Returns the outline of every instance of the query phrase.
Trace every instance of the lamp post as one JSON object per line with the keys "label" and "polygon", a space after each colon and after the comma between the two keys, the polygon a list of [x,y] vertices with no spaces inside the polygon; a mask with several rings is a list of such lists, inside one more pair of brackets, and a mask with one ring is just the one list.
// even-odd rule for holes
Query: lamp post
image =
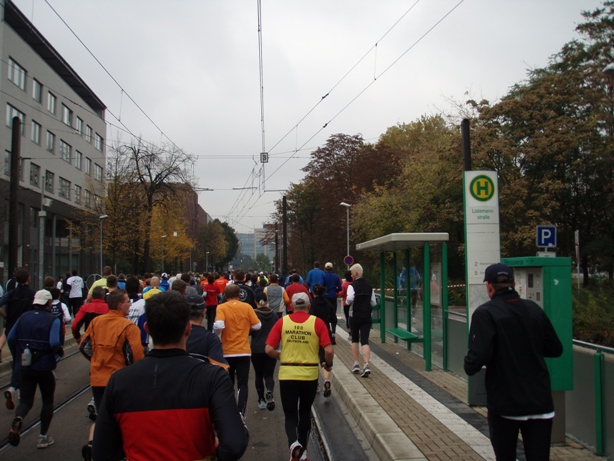
{"label": "lamp post", "polygon": [[208,263],[209,253],[211,252],[207,251],[206,254],[206,267],[205,272],[208,272],[209,268],[208,267]]}
{"label": "lamp post", "polygon": [[161,237],[162,241],[162,266],[161,273],[164,272],[165,261],[164,252],[164,243],[167,236],[166,235],[162,235]]}
{"label": "lamp post", "polygon": [[[351,205],[345,202],[341,202],[340,205],[346,207],[347,215],[347,237],[346,256],[350,256],[350,207]],[[348,268],[349,270],[349,265]]]}
{"label": "lamp post", "polygon": [[100,221],[100,274],[102,277],[103,271],[103,221],[108,218],[108,215],[104,214],[99,217]]}

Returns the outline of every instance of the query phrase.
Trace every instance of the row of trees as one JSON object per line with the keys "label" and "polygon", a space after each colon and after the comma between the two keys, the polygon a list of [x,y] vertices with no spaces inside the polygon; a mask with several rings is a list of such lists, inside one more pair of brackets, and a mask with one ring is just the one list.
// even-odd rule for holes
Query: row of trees
{"label": "row of trees", "polygon": [[[365,143],[360,135],[333,134],[324,146],[313,152],[303,180],[291,186],[287,194],[290,239],[288,247],[290,264],[306,270],[315,259],[333,259],[340,263],[345,252],[345,209],[338,205],[343,201],[351,204],[351,240],[353,244],[394,232],[446,232],[450,234],[449,252],[451,277],[463,277],[464,249],[461,139],[459,124],[462,118],[470,118],[474,169],[498,171],[500,187],[501,234],[502,257],[535,254],[535,226],[541,224],[556,224],[558,231],[558,255],[575,256],[574,231],[580,230],[582,265],[587,279],[589,269],[595,266],[614,274],[614,81],[603,69],[614,61],[614,2],[606,1],[600,9],[583,13],[584,21],[576,28],[581,38],[564,45],[545,68],[529,70],[527,80],[517,84],[497,103],[470,100],[458,105],[458,113],[431,115],[389,128],[374,145]],[[281,222],[282,205],[279,201],[273,220]],[[374,255],[359,255],[362,262],[375,263]]]}
{"label": "row of trees", "polygon": [[[205,270],[205,262],[209,261],[210,267],[225,267],[238,250],[238,240],[230,226],[217,220],[207,223],[202,215],[199,220],[197,197],[193,187],[194,179],[192,174],[195,158],[173,145],[151,145],[140,141],[132,144],[119,144],[107,152],[106,190],[98,194],[103,198],[94,203],[96,213],[84,213],[80,220],[85,226],[74,224],[72,230],[73,235],[81,233],[82,250],[88,243],[96,252],[100,247],[100,237],[96,231],[101,224],[104,228],[102,245],[106,263],[128,273],[142,273],[152,271],[164,271]],[[103,222],[98,221],[106,215]]]}

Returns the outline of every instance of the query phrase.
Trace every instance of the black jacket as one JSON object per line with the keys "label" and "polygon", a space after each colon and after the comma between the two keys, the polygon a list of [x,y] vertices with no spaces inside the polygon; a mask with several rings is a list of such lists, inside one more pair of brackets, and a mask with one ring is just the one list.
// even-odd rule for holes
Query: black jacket
{"label": "black jacket", "polygon": [[372,311],[371,300],[373,289],[364,278],[361,277],[352,282],[352,286],[354,290],[355,294],[354,300],[352,306],[352,317],[357,320],[366,320],[371,318]]}
{"label": "black jacket", "polygon": [[464,370],[469,375],[473,375],[486,365],[487,406],[489,411],[501,416],[525,416],[553,412],[550,377],[544,357],[559,357],[563,351],[562,345],[550,321],[544,311],[534,302],[520,298],[514,289],[506,289],[495,292],[491,300],[476,309],[472,316],[469,338],[469,351],[464,360]]}

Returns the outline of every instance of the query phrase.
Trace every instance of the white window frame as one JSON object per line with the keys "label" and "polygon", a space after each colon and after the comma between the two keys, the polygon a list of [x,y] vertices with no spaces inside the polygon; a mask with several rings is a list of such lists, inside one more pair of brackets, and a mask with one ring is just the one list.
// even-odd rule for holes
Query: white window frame
{"label": "white window frame", "polygon": [[70,127],[72,127],[73,112],[70,108],[63,104],[62,105],[62,120],[64,124]]}
{"label": "white window frame", "polygon": [[41,137],[41,130],[42,126],[38,123],[36,121],[32,120],[31,137],[31,141],[38,145],[40,145]]}
{"label": "white window frame", "polygon": [[71,188],[71,182],[67,180],[64,178],[60,177],[59,180],[59,188],[58,195],[63,198],[69,200],[70,200]]}
{"label": "white window frame", "polygon": [[33,79],[32,92],[32,97],[36,102],[41,103],[42,101],[43,86],[42,83],[35,79]]}
{"label": "white window frame", "polygon": [[55,134],[47,130],[46,139],[46,150],[52,153],[55,153]]}
{"label": "white window frame", "polygon": [[74,202],[78,204],[81,204],[81,200],[82,190],[81,186],[75,184],[74,187]]}
{"label": "white window frame", "polygon": [[77,150],[76,149],[75,158],[75,167],[80,170],[82,169],[83,159],[83,154]]}
{"label": "white window frame", "polygon": [[102,137],[97,133],[95,135],[95,148],[101,152],[103,151],[103,147],[104,141]]}
{"label": "white window frame", "polygon": [[70,164],[71,162],[71,155],[72,147],[67,143],[64,140],[60,139],[60,146],[59,148],[60,158]]}
{"label": "white window frame", "polygon": [[46,170],[45,177],[45,191],[50,193],[54,193],[54,173],[48,170]]}
{"label": "white window frame", "polygon": [[57,102],[57,98],[54,94],[49,91],[48,92],[47,107],[48,111],[55,115],[56,108]]}
{"label": "white window frame", "polygon": [[91,167],[92,163],[91,159],[86,157],[85,164],[85,173],[89,175],[91,175]]}
{"label": "white window frame", "polygon": [[16,116],[20,119],[21,123],[21,134],[24,135],[25,131],[25,114],[10,104],[7,103],[6,124],[9,128],[12,128],[12,119]]}
{"label": "white window frame", "polygon": [[76,123],[75,128],[80,137],[81,136],[83,135],[83,120],[79,117],[77,115],[76,119]]}
{"label": "white window frame", "polygon": [[41,170],[39,165],[32,163],[30,163],[30,185],[31,185],[37,188],[40,188],[40,170]]}
{"label": "white window frame", "polygon": [[86,142],[90,143],[91,145],[92,141],[93,131],[91,126],[87,125],[86,127],[85,134],[85,138]]}
{"label": "white window frame", "polygon": [[26,79],[27,71],[13,59],[9,56],[8,73],[8,79],[17,86],[21,89],[25,91],[26,87]]}
{"label": "white window frame", "polygon": [[101,165],[95,164],[94,169],[94,175],[95,179],[102,182],[103,178],[103,169]]}

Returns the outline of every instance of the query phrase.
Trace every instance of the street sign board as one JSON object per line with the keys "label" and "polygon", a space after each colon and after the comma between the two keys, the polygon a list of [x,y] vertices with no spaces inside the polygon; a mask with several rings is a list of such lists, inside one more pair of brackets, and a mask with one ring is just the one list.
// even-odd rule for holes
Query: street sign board
{"label": "street sign board", "polygon": [[350,266],[354,264],[354,259],[351,255],[347,255],[344,259],[344,263],[348,266]]}
{"label": "street sign board", "polygon": [[541,248],[556,247],[556,226],[550,225],[537,225],[536,242],[536,246]]}

